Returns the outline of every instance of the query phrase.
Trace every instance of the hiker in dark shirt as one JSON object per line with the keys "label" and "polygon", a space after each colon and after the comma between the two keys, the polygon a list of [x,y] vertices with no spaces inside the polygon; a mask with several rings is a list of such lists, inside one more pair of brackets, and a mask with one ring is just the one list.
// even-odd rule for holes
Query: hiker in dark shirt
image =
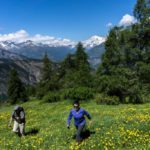
{"label": "hiker in dark shirt", "polygon": [[9,127],[11,127],[12,120],[13,122],[14,120],[13,132],[18,133],[18,135],[23,136],[24,136],[25,124],[25,113],[23,107],[19,106],[15,106],[14,111],[12,113],[9,124]]}
{"label": "hiker in dark shirt", "polygon": [[73,116],[74,118],[74,124],[77,130],[76,136],[76,140],[79,144],[83,139],[81,135],[82,132],[84,128],[86,123],[85,116],[89,117],[88,118],[88,119],[92,119],[91,118],[90,114],[86,111],[84,109],[80,108],[80,105],[78,101],[75,101],[73,104],[74,108],[70,111],[70,113],[68,117],[67,124],[68,130],[70,127],[70,122]]}

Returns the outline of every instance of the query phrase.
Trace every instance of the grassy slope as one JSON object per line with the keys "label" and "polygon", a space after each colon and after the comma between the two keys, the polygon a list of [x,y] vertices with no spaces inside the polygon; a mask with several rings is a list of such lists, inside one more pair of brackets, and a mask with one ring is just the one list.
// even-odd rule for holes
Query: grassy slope
{"label": "grassy slope", "polygon": [[[26,126],[26,132],[29,134],[24,138],[20,138],[13,134],[7,126],[11,111],[14,108],[11,106],[7,106],[0,108],[0,149],[4,150],[15,149],[21,150],[30,149],[38,149],[45,150],[49,149],[53,150],[84,149],[88,150],[113,149],[146,149],[150,148],[150,103],[142,105],[124,105],[114,106],[96,105],[94,102],[82,103],[81,106],[90,112],[92,116],[92,121],[87,121],[87,126],[91,131],[95,132],[87,139],[80,145],[77,145],[75,141],[71,138],[75,131],[72,119],[71,130],[66,129],[66,121],[69,111],[71,108],[71,104],[67,102],[62,102],[50,104],[41,104],[37,101],[32,101],[27,103],[23,104],[24,108],[25,108],[27,121]],[[28,133],[33,129],[38,130],[38,133],[32,135]]]}

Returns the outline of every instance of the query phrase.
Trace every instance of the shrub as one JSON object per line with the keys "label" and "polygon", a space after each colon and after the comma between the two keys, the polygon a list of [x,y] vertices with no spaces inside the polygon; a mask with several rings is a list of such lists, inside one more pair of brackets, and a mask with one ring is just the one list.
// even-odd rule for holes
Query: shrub
{"label": "shrub", "polygon": [[116,96],[109,96],[101,94],[96,95],[96,99],[95,97],[96,101],[97,104],[101,104],[114,105],[118,105],[119,103],[119,98]]}
{"label": "shrub", "polygon": [[60,101],[60,94],[55,92],[50,92],[43,97],[43,102],[46,102],[50,103]]}
{"label": "shrub", "polygon": [[146,97],[144,95],[142,87],[140,84],[136,84],[138,85],[131,86],[133,87],[129,89],[129,102],[135,104],[140,104],[145,103],[146,99],[145,101]]}
{"label": "shrub", "polygon": [[146,99],[144,95],[140,94],[134,94],[129,97],[129,102],[135,104],[142,104],[146,102]]}
{"label": "shrub", "polygon": [[79,88],[74,88],[66,89],[63,93],[63,97],[64,99],[79,100],[88,100],[93,98],[94,96],[94,90],[90,89],[92,88],[82,87],[77,87]]}

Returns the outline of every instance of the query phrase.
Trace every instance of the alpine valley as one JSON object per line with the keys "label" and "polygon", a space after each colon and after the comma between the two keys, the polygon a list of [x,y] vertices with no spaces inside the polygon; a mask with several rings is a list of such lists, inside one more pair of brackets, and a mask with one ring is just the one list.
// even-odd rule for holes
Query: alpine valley
{"label": "alpine valley", "polygon": [[[5,95],[7,92],[7,86],[9,74],[10,70],[13,68],[17,69],[22,81],[26,84],[29,85],[33,85],[39,81],[40,77],[40,71],[42,67],[42,62],[41,60],[46,52],[48,56],[53,62],[58,63],[62,61],[69,53],[73,54],[75,51],[77,42],[71,41],[72,40],[63,39],[55,40],[57,39],[52,39],[46,43],[40,42],[36,42],[33,40],[28,40],[19,42],[11,41],[0,41],[0,95]],[[105,37],[101,37],[97,35],[93,36],[87,40],[83,41],[82,42],[88,55],[90,64],[93,69],[97,68],[97,67],[100,62],[100,58],[104,51],[104,47]]]}

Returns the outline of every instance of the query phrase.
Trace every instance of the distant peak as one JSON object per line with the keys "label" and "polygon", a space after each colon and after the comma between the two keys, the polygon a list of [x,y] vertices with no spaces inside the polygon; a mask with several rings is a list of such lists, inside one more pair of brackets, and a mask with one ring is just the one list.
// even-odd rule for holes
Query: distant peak
{"label": "distant peak", "polygon": [[105,42],[106,40],[106,38],[105,37],[97,36],[99,35],[94,35],[92,36],[88,39],[82,42],[84,46],[84,47],[89,48],[91,48],[95,46],[99,45]]}

